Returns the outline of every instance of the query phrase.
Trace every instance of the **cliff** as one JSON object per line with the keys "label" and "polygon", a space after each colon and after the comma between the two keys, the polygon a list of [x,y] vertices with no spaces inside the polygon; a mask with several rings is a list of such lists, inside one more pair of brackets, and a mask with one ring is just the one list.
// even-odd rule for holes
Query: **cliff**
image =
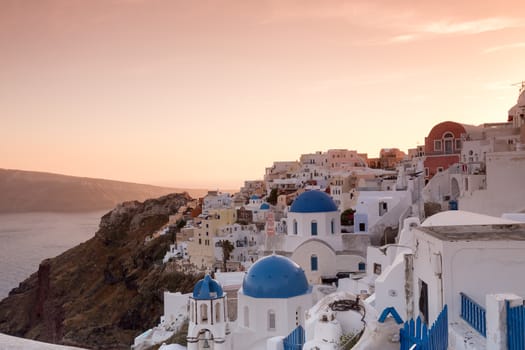
{"label": "cliff", "polygon": [[180,272],[169,270],[160,262],[173,239],[168,234],[145,244],[144,238],[161,227],[168,221],[168,217],[191,198],[185,194],[172,194],[142,202],[127,202],[119,205],[101,218],[99,229],[93,238],[52,259],[44,260],[40,265],[39,270],[10,292],[9,296],[0,302],[0,332],[41,341],[98,349],[128,349],[134,338],[144,330],[156,325],[162,312],[162,299],[164,290],[189,292],[200,276],[185,275]]}
{"label": "cliff", "polygon": [[56,174],[18,170],[0,169],[0,213],[45,211],[60,212],[71,212],[92,211],[109,209],[124,201],[137,200],[142,201],[148,198],[153,198],[175,192],[181,192],[185,191],[196,197],[206,194],[206,190],[188,190],[168,188],[118,181],[69,176]]}

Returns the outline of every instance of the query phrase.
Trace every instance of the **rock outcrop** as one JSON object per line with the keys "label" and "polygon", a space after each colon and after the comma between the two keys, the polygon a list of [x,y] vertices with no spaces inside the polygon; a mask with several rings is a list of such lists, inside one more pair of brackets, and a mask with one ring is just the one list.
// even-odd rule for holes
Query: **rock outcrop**
{"label": "rock outcrop", "polygon": [[102,217],[99,228],[94,237],[54,258],[45,260],[40,265],[39,270],[10,292],[9,296],[0,302],[0,332],[42,341],[95,349],[129,349],[134,337],[144,330],[156,325],[162,312],[162,299],[164,290],[188,292],[201,276],[186,275],[180,272],[169,271],[160,263],[173,238],[166,234],[145,244],[145,237],[162,227],[168,220],[169,215],[174,213],[190,199],[187,194],[173,194],[143,202],[127,202],[119,205]]}

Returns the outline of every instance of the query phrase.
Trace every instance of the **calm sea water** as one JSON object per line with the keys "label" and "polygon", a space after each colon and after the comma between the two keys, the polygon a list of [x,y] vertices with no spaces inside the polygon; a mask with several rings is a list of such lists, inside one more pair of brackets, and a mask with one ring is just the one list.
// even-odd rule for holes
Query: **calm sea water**
{"label": "calm sea water", "polygon": [[37,271],[39,265],[42,260],[56,256],[70,248],[93,237],[98,228],[101,216],[106,212],[91,212],[87,213],[34,213],[12,214],[0,214],[0,299],[6,297],[12,288],[17,287],[19,283]]}

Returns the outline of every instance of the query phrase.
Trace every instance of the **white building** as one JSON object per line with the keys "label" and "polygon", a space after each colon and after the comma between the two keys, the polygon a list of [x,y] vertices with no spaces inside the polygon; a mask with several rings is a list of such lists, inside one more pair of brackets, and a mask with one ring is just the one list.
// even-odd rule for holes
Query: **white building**
{"label": "white building", "polygon": [[212,210],[221,209],[232,208],[232,204],[233,202],[232,198],[229,193],[221,193],[217,191],[209,191],[205,198],[204,196],[202,209],[203,213],[207,213],[207,212]]}
{"label": "white building", "polygon": [[425,188],[424,193],[425,201],[440,204],[442,209],[454,208],[498,217],[507,212],[520,212],[525,210],[523,199],[525,195],[525,186],[523,186],[525,175],[525,126],[523,122],[525,106],[525,89],[522,88],[517,104],[509,110],[509,117],[508,122],[483,124],[460,139],[462,144],[459,163],[450,167],[431,180]]}
{"label": "white building", "polygon": [[228,321],[227,298],[220,284],[207,275],[195,285],[189,304],[188,350],[214,349],[219,350],[238,350],[242,349],[259,350],[268,349],[275,350],[282,347],[282,339],[290,333],[299,325],[304,326],[304,313],[313,305],[312,288],[308,283],[303,270],[291,260],[282,256],[272,255],[260,259],[251,267],[244,277],[241,288],[238,292],[238,315],[236,323]]}
{"label": "white building", "polygon": [[[431,325],[446,305],[448,306],[449,334],[449,345],[451,349],[505,349],[504,341],[506,329],[504,313],[504,300],[510,300],[514,303],[525,295],[525,282],[520,277],[525,268],[525,225],[509,220],[461,211],[446,211],[428,218],[420,227],[414,219],[408,219],[398,243],[377,248],[377,256],[384,254],[380,261],[374,261],[374,255],[368,255],[368,265],[379,265],[379,275],[375,280],[375,293],[372,300],[379,313],[389,307],[393,307],[403,320],[414,319],[419,316],[427,325]],[[476,335],[476,331],[462,318],[462,304],[473,301],[486,310],[486,338]]]}
{"label": "white building", "polygon": [[299,325],[304,326],[304,312],[313,305],[312,288],[308,283],[304,271],[296,264],[288,258],[277,255],[270,255],[259,260],[251,267],[244,278],[242,287],[238,293],[238,314],[237,327],[233,334],[235,349],[266,349],[266,343],[269,338],[280,336],[285,337]]}
{"label": "white building", "polygon": [[131,347],[132,350],[141,350],[148,349],[153,346],[161,343],[168,339],[181,329],[181,327],[188,318],[188,314],[187,307],[190,293],[187,294],[164,292],[164,313],[161,317],[159,325],[144,332],[134,339],[134,343]]}
{"label": "white building", "polygon": [[255,224],[245,225],[241,225],[236,223],[236,224],[225,226],[219,229],[219,235],[213,238],[213,241],[215,249],[215,257],[217,261],[223,261],[223,253],[220,241],[227,240],[233,245],[234,249],[231,253],[230,261],[237,262],[246,268],[259,259],[259,252],[263,247],[265,236],[264,232],[259,232]]}
{"label": "white building", "polygon": [[341,233],[340,220],[340,214],[335,204],[329,195],[323,192],[314,190],[304,192],[295,199],[288,212],[286,222],[286,234],[268,237],[265,249],[267,253],[274,251],[289,257],[304,269],[309,282],[315,284],[324,281],[332,281],[337,279],[338,275],[359,271],[360,266],[365,260],[365,255],[369,240],[367,235]]}
{"label": "white building", "polygon": [[219,283],[214,280],[207,274],[204,279],[200,280],[195,286],[189,301],[189,323],[187,339],[188,346],[188,350],[197,350],[209,348],[217,350],[222,350],[231,349],[231,340],[229,336],[230,332],[228,321],[227,298]]}
{"label": "white building", "polygon": [[188,253],[188,243],[186,242],[179,242],[181,243],[174,244],[170,244],[170,246],[169,250],[165,255],[163,259],[163,263],[167,263],[170,259],[187,259],[189,258]]}

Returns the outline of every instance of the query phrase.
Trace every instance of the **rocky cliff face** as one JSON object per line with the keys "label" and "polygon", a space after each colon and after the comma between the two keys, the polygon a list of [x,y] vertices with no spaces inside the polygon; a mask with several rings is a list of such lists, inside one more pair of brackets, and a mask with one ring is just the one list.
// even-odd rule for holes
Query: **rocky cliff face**
{"label": "rocky cliff face", "polygon": [[129,349],[134,337],[158,323],[162,310],[162,299],[164,290],[188,292],[201,276],[189,276],[179,272],[167,271],[159,262],[169,247],[172,237],[166,235],[144,244],[145,237],[154,232],[167,222],[169,215],[174,213],[190,199],[186,194],[173,194],[143,202],[129,202],[119,205],[102,217],[99,229],[93,238],[52,259],[47,259],[41,263],[38,271],[10,292],[9,296],[0,302],[0,332],[43,341],[99,349]]}

